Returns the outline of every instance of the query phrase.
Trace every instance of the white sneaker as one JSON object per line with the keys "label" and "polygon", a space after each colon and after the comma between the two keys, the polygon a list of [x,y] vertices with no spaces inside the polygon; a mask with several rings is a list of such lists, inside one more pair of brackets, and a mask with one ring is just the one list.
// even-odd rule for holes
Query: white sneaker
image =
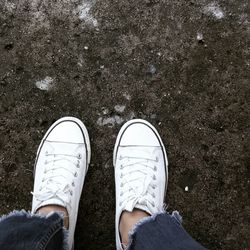
{"label": "white sneaker", "polygon": [[72,249],[74,240],[74,234],[77,218],[78,209],[81,193],[91,156],[89,136],[86,128],[82,122],[79,119],[71,117],[64,117],[55,122],[46,133],[39,146],[36,158],[35,167],[35,176],[32,207],[32,212],[35,213],[40,208],[47,205],[57,205],[65,207],[69,215],[69,236],[68,240],[69,248]]}
{"label": "white sneaker", "polygon": [[120,238],[119,227],[120,217],[123,211],[127,211],[132,212],[134,208],[140,209],[147,212],[151,215],[156,213],[162,211],[164,203],[164,198],[167,185],[168,171],[168,164],[167,155],[162,141],[156,129],[147,121],[139,119],[135,119],[128,122],[123,125],[118,135],[114,150],[113,164],[115,168],[116,198],[116,246],[118,250],[123,249]]}

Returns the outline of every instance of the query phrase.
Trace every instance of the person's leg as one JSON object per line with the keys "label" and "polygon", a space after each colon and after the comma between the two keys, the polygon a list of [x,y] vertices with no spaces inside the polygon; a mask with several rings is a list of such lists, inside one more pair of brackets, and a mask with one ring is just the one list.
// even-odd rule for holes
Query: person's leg
{"label": "person's leg", "polygon": [[182,227],[180,224],[180,217],[177,211],[171,215],[164,212],[164,198],[167,185],[168,171],[168,161],[164,145],[156,129],[149,123],[143,120],[137,119],[128,122],[124,124],[119,133],[115,145],[113,162],[115,169],[116,195],[116,245],[118,250],[122,249],[126,246],[130,249],[190,249],[205,249],[191,238]]}
{"label": "person's leg", "polygon": [[25,250],[29,249],[52,250],[57,250],[68,249],[68,245],[66,240],[67,238],[67,233],[63,226],[63,219],[61,215],[57,213],[52,213],[45,216],[41,216],[27,212],[23,210],[21,211],[14,211],[7,215],[2,216],[0,219],[0,250]]}
{"label": "person's leg", "polygon": [[[45,135],[38,149],[35,165],[35,177],[32,207],[32,213],[27,213],[24,211],[18,212],[14,212],[7,216],[3,216],[0,220],[0,249],[44,249],[48,250],[57,249],[72,249],[73,247],[74,235],[81,192],[90,160],[90,143],[87,131],[83,123],[78,119],[71,117],[61,118],[51,126]],[[14,247],[7,247],[12,243]],[[10,241],[14,238],[13,242]]]}

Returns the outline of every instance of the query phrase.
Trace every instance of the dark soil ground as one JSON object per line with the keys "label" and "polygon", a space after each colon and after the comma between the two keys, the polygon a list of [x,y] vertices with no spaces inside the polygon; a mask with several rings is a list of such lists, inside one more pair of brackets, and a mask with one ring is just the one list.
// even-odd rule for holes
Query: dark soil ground
{"label": "dark soil ground", "polygon": [[93,156],[82,195],[75,238],[76,249],[115,249],[114,227],[115,197],[112,155],[115,138],[122,124],[133,117],[146,119],[157,127],[167,148],[169,160],[169,182],[166,200],[170,210],[177,209],[183,216],[184,226],[191,235],[206,247],[212,249],[250,249],[249,158],[249,79],[249,2],[245,0],[223,0],[219,1],[201,0],[182,1],[178,0],[139,0],[135,1],[117,0],[90,1],[82,0],[0,0],[0,213],[7,213],[14,209],[31,209],[32,173],[36,151],[43,134],[56,119],[66,115],[75,116],[83,120],[89,130]]}

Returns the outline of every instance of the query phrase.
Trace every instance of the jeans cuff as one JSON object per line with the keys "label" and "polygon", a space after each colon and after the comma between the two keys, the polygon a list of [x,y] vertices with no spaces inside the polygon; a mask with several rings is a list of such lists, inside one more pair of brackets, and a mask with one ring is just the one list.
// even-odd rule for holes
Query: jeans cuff
{"label": "jeans cuff", "polygon": [[[28,219],[32,218],[45,219],[49,219],[52,215],[57,214],[62,220],[64,215],[65,214],[58,212],[52,212],[48,214],[36,214],[29,212],[31,211],[20,210],[22,211],[14,210],[8,214],[0,216],[0,223],[12,217],[24,217]],[[67,250],[69,249],[68,242],[68,230],[64,227],[62,227],[63,237],[63,250]],[[50,233],[49,231],[41,243],[40,247],[47,243],[47,240],[49,240],[51,231]],[[54,230],[53,228],[52,230]]]}
{"label": "jeans cuff", "polygon": [[182,222],[182,217],[177,210],[173,211],[171,214],[166,211],[163,208],[162,211],[156,213],[151,215],[152,216],[148,216],[141,219],[135,224],[129,232],[128,234],[129,238],[129,242],[127,246],[123,246],[125,250],[129,249],[132,243],[133,238],[136,232],[138,231],[140,227],[146,223],[150,222],[155,220],[157,216],[164,214],[168,214],[168,215],[176,220],[178,224],[181,224]]}

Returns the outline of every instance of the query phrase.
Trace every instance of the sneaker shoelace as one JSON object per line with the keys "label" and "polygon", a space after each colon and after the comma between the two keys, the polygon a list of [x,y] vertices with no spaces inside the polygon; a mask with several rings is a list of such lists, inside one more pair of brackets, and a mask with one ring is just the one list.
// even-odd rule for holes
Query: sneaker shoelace
{"label": "sneaker shoelace", "polygon": [[155,173],[157,170],[158,157],[154,158],[139,157],[123,156],[121,154],[120,159],[123,163],[119,166],[122,171],[120,176],[121,180],[121,185],[120,183],[121,190],[120,197],[121,195],[121,200],[119,204],[121,206],[125,201],[135,207],[137,204],[145,206],[149,208],[149,210],[154,210],[155,204],[154,202],[155,194],[154,192],[156,187],[156,177]]}
{"label": "sneaker shoelace", "polygon": [[[64,154],[50,154],[46,151],[45,156],[46,156],[44,174],[42,181],[42,184],[39,189],[37,193],[32,193],[36,199],[40,201],[41,203],[47,200],[55,198],[59,199],[67,208],[67,206],[71,207],[71,197],[73,194],[71,187],[75,186],[74,178],[76,178],[78,174],[76,170],[80,165],[81,154],[76,155]],[[71,169],[64,166],[70,164],[75,167]],[[72,177],[72,181],[73,182],[69,183],[69,175],[73,176]]]}

